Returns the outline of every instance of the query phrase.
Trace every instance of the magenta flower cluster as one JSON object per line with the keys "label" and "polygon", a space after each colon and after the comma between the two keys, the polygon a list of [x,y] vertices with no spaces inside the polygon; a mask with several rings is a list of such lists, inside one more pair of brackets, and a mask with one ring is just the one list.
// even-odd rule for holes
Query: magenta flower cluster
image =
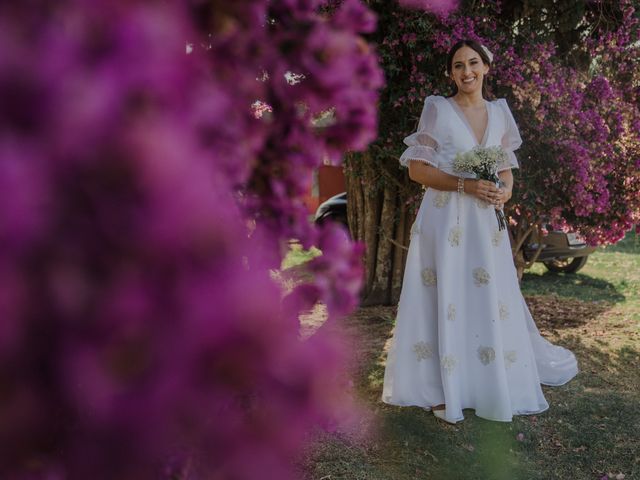
{"label": "magenta flower cluster", "polygon": [[521,129],[527,145],[524,149],[521,205],[523,209],[545,217],[554,228],[577,231],[592,245],[615,243],[640,221],[640,132],[634,122],[640,115],[640,95],[636,85],[640,77],[630,66],[628,59],[640,55],[640,24],[630,2],[620,2],[623,20],[614,31],[602,31],[586,40],[585,50],[593,65],[589,76],[573,67],[561,65],[552,44],[532,43],[522,48],[520,58],[515,62],[521,80],[511,85],[515,108],[522,113]]}
{"label": "magenta flower cluster", "polygon": [[428,11],[437,15],[447,15],[459,7],[459,0],[399,0],[400,5],[404,6],[404,7]]}
{"label": "magenta flower cluster", "polygon": [[[338,226],[317,230],[309,226],[301,199],[312,170],[326,158],[337,161],[344,150],[364,148],[376,133],[376,98],[383,79],[375,56],[359,34],[373,29],[376,18],[358,1],[346,1],[332,17],[318,15],[319,1],[257,0],[222,8],[217,2],[57,1],[35,9],[31,1],[0,5],[0,244],[0,477],[15,479],[137,479],[167,478],[292,479],[291,462],[311,424],[332,424],[352,411],[342,367],[348,361],[340,340],[321,332],[301,342],[298,322],[299,312],[323,300],[332,320],[354,309],[361,282],[360,247],[352,245]],[[280,262],[290,237],[320,247],[324,254],[311,263],[314,281],[297,288],[285,298],[269,274]]]}

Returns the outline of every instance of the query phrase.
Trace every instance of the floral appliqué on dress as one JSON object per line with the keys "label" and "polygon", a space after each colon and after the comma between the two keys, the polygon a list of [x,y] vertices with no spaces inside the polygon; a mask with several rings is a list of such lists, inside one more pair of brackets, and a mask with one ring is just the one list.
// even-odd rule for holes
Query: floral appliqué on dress
{"label": "floral appliqu\u00e9 on dress", "polygon": [[421,271],[422,280],[423,284],[426,286],[435,286],[437,282],[437,278],[435,270],[431,268],[426,268]]}
{"label": "floral appliqu\u00e9 on dress", "polygon": [[414,222],[411,228],[410,232],[410,236],[413,237],[413,236],[421,234],[421,230],[418,225],[417,222]]}
{"label": "floral appliqu\u00e9 on dress", "polygon": [[487,285],[490,280],[490,275],[483,267],[479,267],[474,269],[472,273],[474,280],[475,285],[478,286]]}
{"label": "floral appliqu\u00e9 on dress", "polygon": [[425,359],[431,358],[433,355],[433,348],[429,343],[422,341],[416,343],[413,347],[413,351],[416,355],[418,361]]}
{"label": "floral appliqu\u00e9 on dress", "polygon": [[441,358],[441,365],[447,375],[450,375],[453,371],[456,365],[457,365],[457,361],[454,355],[446,355]]}
{"label": "floral appliqu\u00e9 on dress", "polygon": [[491,241],[493,246],[498,247],[500,244],[502,240],[503,236],[503,232],[499,230],[497,230],[493,232]]}
{"label": "floral appliqu\u00e9 on dress", "polygon": [[449,304],[448,306],[447,319],[450,321],[454,321],[456,317],[456,309],[454,304]]}
{"label": "floral appliqu\u00e9 on dress", "polygon": [[508,320],[509,316],[508,306],[500,301],[499,302],[499,316],[502,321]]}
{"label": "floral appliqu\u00e9 on dress", "polygon": [[508,368],[517,361],[517,352],[514,350],[504,351],[504,359],[506,368]]}
{"label": "floral appliqu\u00e9 on dress", "polygon": [[462,233],[462,229],[458,226],[455,226],[449,231],[448,240],[451,246],[459,246]]}
{"label": "floral appliqu\u00e9 on dress", "polygon": [[451,196],[450,192],[439,191],[435,196],[433,200],[433,205],[437,208],[442,208],[448,204]]}
{"label": "floral appliqu\u00e9 on dress", "polygon": [[477,352],[480,360],[485,366],[492,362],[495,358],[495,351],[492,347],[484,346],[479,346]]}

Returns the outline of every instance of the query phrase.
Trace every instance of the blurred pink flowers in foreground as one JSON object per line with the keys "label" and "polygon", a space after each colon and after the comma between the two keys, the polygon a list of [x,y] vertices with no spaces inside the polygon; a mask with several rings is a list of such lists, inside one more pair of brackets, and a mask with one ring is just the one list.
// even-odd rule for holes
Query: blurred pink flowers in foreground
{"label": "blurred pink flowers in foreground", "polygon": [[[215,478],[236,479],[291,478],[290,461],[313,424],[333,425],[352,413],[344,367],[348,357],[335,334],[321,332],[302,342],[298,336],[300,310],[323,300],[333,320],[355,308],[361,280],[360,251],[335,227],[317,231],[307,223],[301,200],[308,175],[326,154],[337,159],[347,148],[363,148],[375,135],[377,90],[383,82],[377,60],[357,33],[373,25],[367,9],[327,21],[315,12],[315,2],[254,1],[216,13],[214,3],[185,8],[183,2],[85,2],[69,0],[38,8],[22,3],[0,6],[0,186],[2,190],[0,248],[0,477],[6,478],[88,479]],[[268,273],[282,261],[281,244],[291,238],[320,246],[325,254],[311,264],[315,281],[291,292],[284,302]],[[313,116],[331,106],[335,111],[336,123],[322,130],[311,124]],[[250,104],[257,98],[268,98],[273,105],[269,122],[255,116]],[[288,71],[305,71],[306,79],[292,85],[283,76]],[[260,71],[267,71],[266,82],[255,81]],[[250,232],[245,227],[252,218],[257,228]]]}

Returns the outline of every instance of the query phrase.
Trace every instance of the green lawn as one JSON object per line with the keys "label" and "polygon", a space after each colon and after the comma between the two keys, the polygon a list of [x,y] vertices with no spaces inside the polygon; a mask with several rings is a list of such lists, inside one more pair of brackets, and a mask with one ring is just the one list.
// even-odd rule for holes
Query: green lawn
{"label": "green lawn", "polygon": [[475,416],[472,410],[465,410],[466,420],[454,426],[437,421],[432,414],[415,407],[393,407],[379,402],[384,368],[385,346],[391,334],[395,312],[394,307],[368,307],[359,310],[344,321],[358,361],[358,372],[355,381],[360,398],[374,415],[364,427],[371,431],[365,441],[343,433],[318,433],[300,462],[305,478],[317,480],[387,479],[392,480],[425,479],[521,479],[531,480],[570,479],[601,479],[606,473],[612,478],[640,479],[640,268],[640,241],[633,233],[616,246],[600,249],[590,257],[586,266],[576,275],[553,274],[538,265],[525,275],[522,288],[541,332],[552,341],[569,347],[578,357],[580,374],[563,387],[542,387],[551,409],[539,415],[514,417],[513,423],[490,422]]}
{"label": "green lawn", "polygon": [[320,250],[314,247],[308,250],[304,250],[299,243],[293,242],[290,246],[289,252],[282,263],[281,268],[285,270],[301,265],[315,257],[321,254]]}
{"label": "green lawn", "polygon": [[640,323],[640,237],[630,232],[626,238],[614,246],[602,247],[594,254],[590,256],[586,266],[575,275],[554,274],[546,271],[544,266],[537,264],[525,275],[522,290],[525,295],[546,295],[555,294],[559,297],[587,302],[607,304],[608,308],[615,308],[616,314],[620,316],[619,320],[637,325]]}

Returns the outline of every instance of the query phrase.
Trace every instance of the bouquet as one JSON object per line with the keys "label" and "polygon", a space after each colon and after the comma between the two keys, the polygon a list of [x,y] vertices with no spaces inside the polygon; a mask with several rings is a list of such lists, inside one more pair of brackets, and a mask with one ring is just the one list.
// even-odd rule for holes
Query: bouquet
{"label": "bouquet", "polygon": [[[499,146],[486,147],[476,146],[473,149],[463,153],[459,153],[454,157],[453,167],[455,171],[475,174],[476,178],[493,182],[499,187],[501,183],[497,174],[498,166],[508,161],[507,155],[503,148]],[[506,220],[502,209],[496,209],[496,216],[500,231],[506,228]]]}

